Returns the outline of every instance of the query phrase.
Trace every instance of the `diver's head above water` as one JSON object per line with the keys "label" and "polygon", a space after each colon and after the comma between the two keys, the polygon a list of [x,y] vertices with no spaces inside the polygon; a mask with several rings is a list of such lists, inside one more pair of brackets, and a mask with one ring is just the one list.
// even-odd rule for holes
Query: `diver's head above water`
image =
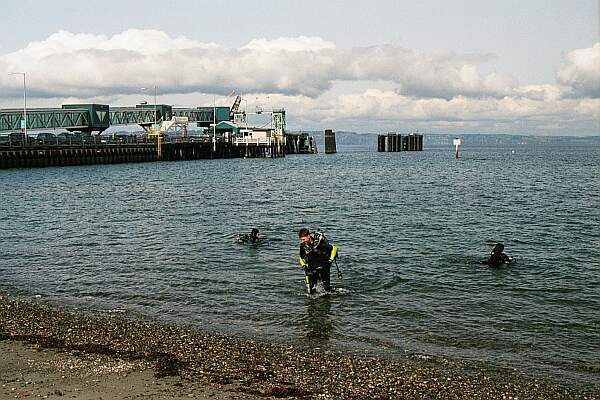
{"label": "diver's head above water", "polygon": [[491,254],[499,254],[503,252],[504,250],[504,248],[503,244],[499,243],[496,243],[492,248],[491,250]]}
{"label": "diver's head above water", "polygon": [[509,264],[512,262],[512,258],[503,253],[504,245],[500,243],[496,243],[492,248],[490,252],[490,256],[487,262],[487,264],[494,267],[499,266],[503,264]]}
{"label": "diver's head above water", "polygon": [[311,242],[312,238],[311,239],[310,231],[306,228],[301,228],[298,234],[299,238],[299,239],[302,243],[303,244],[307,245]]}

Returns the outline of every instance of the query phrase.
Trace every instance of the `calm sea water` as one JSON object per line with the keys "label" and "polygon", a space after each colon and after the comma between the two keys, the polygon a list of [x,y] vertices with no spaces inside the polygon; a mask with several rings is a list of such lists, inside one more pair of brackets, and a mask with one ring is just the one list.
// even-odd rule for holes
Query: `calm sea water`
{"label": "calm sea water", "polygon": [[[289,156],[284,159],[246,159],[90,166],[0,171],[0,229],[1,235],[0,290],[26,296],[41,294],[47,301],[103,311],[122,310],[202,329],[299,345],[396,357],[411,356],[473,361],[495,368],[511,368],[569,384],[598,385],[600,374],[600,148],[563,148],[465,149],[461,160],[453,160],[451,149],[429,149],[423,152],[377,153],[371,149],[347,147],[335,155]],[[298,262],[297,230],[302,227],[319,228],[340,248],[339,266],[344,279],[331,278],[338,292],[330,297],[307,298]],[[506,252],[518,260],[513,265],[495,269],[480,264],[495,241],[505,243]],[[234,234],[248,232],[257,226],[272,240],[258,247],[235,243]]]}

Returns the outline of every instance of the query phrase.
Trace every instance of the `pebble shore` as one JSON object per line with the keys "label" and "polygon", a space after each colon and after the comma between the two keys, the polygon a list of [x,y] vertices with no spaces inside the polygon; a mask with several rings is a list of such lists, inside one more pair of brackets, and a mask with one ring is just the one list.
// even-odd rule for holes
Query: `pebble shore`
{"label": "pebble shore", "polygon": [[320,399],[567,399],[600,399],[599,394],[537,380],[517,374],[491,374],[457,365],[440,368],[435,366],[326,352],[310,351],[282,345],[207,333],[152,321],[119,317],[98,317],[71,310],[59,310],[51,307],[18,300],[6,295],[0,295],[0,340],[34,344],[42,349],[52,349],[77,355],[100,355],[114,360],[115,369],[120,364],[143,363],[152,368],[157,379],[174,379],[214,387],[234,384],[237,391],[250,397]]}

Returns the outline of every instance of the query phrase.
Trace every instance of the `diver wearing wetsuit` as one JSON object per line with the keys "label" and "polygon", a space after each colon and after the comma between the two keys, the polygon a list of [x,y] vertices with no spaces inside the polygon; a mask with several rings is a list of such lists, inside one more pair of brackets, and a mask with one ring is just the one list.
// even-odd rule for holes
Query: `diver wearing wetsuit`
{"label": "diver wearing wetsuit", "polygon": [[318,281],[321,280],[326,291],[331,291],[330,280],[330,271],[332,264],[337,256],[337,247],[328,243],[324,236],[321,232],[310,233],[308,229],[304,228],[299,231],[299,238],[301,242],[300,247],[300,265],[304,268],[306,285],[309,293],[315,293],[315,287]]}
{"label": "diver wearing wetsuit", "polygon": [[487,262],[488,266],[496,267],[506,263],[512,263],[512,258],[503,253],[504,247],[501,243],[496,243],[493,247],[491,251],[490,256]]}
{"label": "diver wearing wetsuit", "polygon": [[258,228],[253,228],[250,234],[237,235],[236,239],[239,243],[254,244],[260,242],[261,238],[260,232]]}

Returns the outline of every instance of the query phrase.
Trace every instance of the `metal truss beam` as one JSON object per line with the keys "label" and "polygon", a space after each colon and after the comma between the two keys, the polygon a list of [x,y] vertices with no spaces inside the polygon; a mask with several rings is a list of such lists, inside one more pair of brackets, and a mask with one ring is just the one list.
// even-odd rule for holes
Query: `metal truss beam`
{"label": "metal truss beam", "polygon": [[[148,108],[124,107],[111,107],[109,113],[110,125],[128,125],[130,124],[147,125],[154,123],[155,119],[155,114],[154,109]],[[164,118],[161,115],[160,110],[157,110],[156,117],[156,121],[160,121]]]}
{"label": "metal truss beam", "polygon": [[[71,129],[87,129],[90,125],[90,118],[89,111],[85,109],[27,109],[27,129],[54,129],[58,128]],[[19,110],[0,110],[0,131],[17,131],[21,129],[21,121],[23,118],[23,109]]]}
{"label": "metal truss beam", "polygon": [[179,108],[173,108],[173,116],[180,117],[187,117],[190,123],[213,123],[214,117],[214,109],[211,107],[203,107],[199,108],[193,108],[189,109]]}

